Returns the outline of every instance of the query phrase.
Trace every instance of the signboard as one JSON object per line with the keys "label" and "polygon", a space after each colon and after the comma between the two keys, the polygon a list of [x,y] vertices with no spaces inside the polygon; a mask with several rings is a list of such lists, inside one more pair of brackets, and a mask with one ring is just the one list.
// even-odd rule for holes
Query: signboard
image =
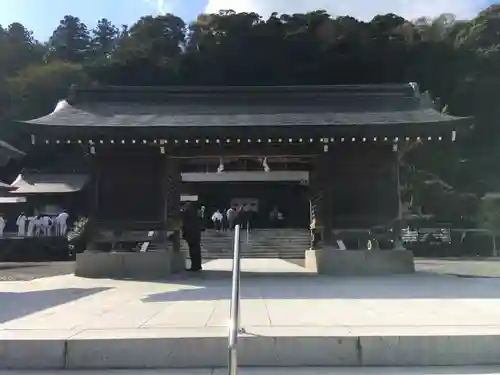
{"label": "signboard", "polygon": [[180,200],[182,202],[197,202],[198,200],[198,195],[181,195]]}
{"label": "signboard", "polygon": [[234,210],[239,210],[240,206],[245,211],[249,211],[258,212],[259,208],[259,200],[255,198],[233,198],[231,201],[231,208],[236,209]]}

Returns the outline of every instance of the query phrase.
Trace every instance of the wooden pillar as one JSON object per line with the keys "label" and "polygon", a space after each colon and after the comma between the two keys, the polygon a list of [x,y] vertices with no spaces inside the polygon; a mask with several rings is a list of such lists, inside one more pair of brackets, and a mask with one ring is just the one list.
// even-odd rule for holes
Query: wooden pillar
{"label": "wooden pillar", "polygon": [[331,210],[332,200],[331,177],[328,169],[329,165],[329,160],[330,154],[326,154],[319,156],[314,160],[311,172],[310,191],[311,219],[315,219],[317,232],[321,234],[321,244],[328,244],[331,242],[332,232],[332,223]]}
{"label": "wooden pillar", "polygon": [[88,209],[87,212],[87,217],[88,221],[86,230],[93,235],[96,227],[96,222],[99,218],[99,166],[98,161],[95,156],[92,156],[91,163],[90,162],[91,167],[89,173],[89,180],[88,184],[86,188],[86,200]]}
{"label": "wooden pillar", "polygon": [[397,206],[397,214],[394,227],[394,245],[396,249],[400,249],[404,247],[403,246],[401,235],[403,215],[403,206],[401,192],[400,169],[400,162],[402,157],[402,153],[399,149],[399,145],[397,143],[393,145],[395,176]]}
{"label": "wooden pillar", "polygon": [[179,252],[180,248],[180,231],[181,227],[180,208],[180,194],[181,176],[177,159],[166,156],[165,159],[165,163],[163,183],[164,197],[163,203],[164,215],[163,214],[165,228],[169,232],[173,232],[174,250]]}
{"label": "wooden pillar", "polygon": [[323,241],[324,245],[332,245],[334,240],[333,235],[333,187],[334,181],[333,174],[331,169],[333,164],[332,161],[332,152],[327,152],[322,157],[322,172],[324,188],[323,211]]}

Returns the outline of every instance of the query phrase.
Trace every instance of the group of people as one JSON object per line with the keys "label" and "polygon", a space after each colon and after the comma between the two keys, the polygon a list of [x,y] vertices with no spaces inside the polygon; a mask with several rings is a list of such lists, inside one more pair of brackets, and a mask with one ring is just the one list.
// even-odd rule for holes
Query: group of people
{"label": "group of people", "polygon": [[[252,222],[255,218],[256,213],[249,210],[245,210],[241,205],[236,209],[232,208],[222,211],[218,209],[212,214],[211,219],[214,229],[218,231],[224,231],[228,229],[233,229],[236,224],[240,224],[242,228],[246,228],[247,226],[251,226]],[[275,206],[269,214],[269,225],[272,227],[278,228],[283,226],[285,218],[283,213]]]}
{"label": "group of people", "polygon": [[[191,262],[191,267],[187,270],[196,272],[202,270],[201,245],[201,233],[205,230],[207,217],[205,215],[205,207],[201,206],[199,210],[195,202],[189,202],[182,211],[182,230],[183,238],[188,245]],[[241,205],[237,208],[231,208],[224,210],[217,209],[209,219],[213,224],[216,231],[232,230],[237,225],[241,225],[242,228],[246,228],[251,219],[251,212],[245,210]],[[284,221],[284,214],[276,207],[270,214],[270,220],[278,226]]]}
{"label": "group of people", "polygon": [[220,231],[224,231],[228,229],[234,229],[235,224],[245,225],[250,218],[240,205],[239,209],[230,208],[226,210],[222,211],[218,209],[211,215],[211,220],[214,226],[215,230]]}
{"label": "group of people", "polygon": [[[24,212],[19,215],[16,221],[17,231],[17,235],[20,237],[49,236],[65,236],[67,233],[67,224],[69,216],[66,211],[63,211],[56,216],[40,215],[26,216]],[[0,236],[3,236],[6,224],[6,221],[4,217],[0,215]]]}

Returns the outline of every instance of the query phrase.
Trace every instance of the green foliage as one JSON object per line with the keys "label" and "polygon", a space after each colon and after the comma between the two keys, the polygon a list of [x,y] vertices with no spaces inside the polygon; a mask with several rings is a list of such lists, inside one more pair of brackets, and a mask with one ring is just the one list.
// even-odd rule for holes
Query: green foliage
{"label": "green foliage", "polygon": [[500,232],[500,199],[483,199],[480,205],[480,209],[478,210],[477,221],[482,228],[487,229],[498,235]]}
{"label": "green foliage", "polygon": [[500,172],[497,167],[500,161],[500,107],[497,102],[500,95],[500,5],[492,5],[470,20],[457,20],[452,14],[444,14],[434,19],[420,18],[412,22],[394,14],[378,15],[367,23],[348,16],[334,17],[321,10],[300,14],[272,14],[267,20],[255,13],[239,13],[229,10],[199,16],[196,21],[187,26],[181,18],[171,14],[141,17],[135,24],[116,26],[111,20],[101,19],[94,28],[86,26],[77,16],[68,15],[63,18],[46,45],[39,44],[25,27],[17,22],[0,31],[0,121],[41,116],[53,110],[58,100],[65,97],[70,84],[84,84],[95,81],[105,84],[127,85],[263,85],[416,82],[439,100],[437,106],[452,115],[475,116],[475,128],[455,144],[438,148],[424,144],[415,144],[405,155],[403,170],[408,177],[406,192],[416,206],[437,218],[469,218],[475,215],[479,205],[477,197],[488,191],[497,191],[500,184]]}
{"label": "green foliage", "polygon": [[67,234],[67,238],[70,250],[74,253],[82,252],[85,248],[87,240],[88,242],[89,224],[89,219],[86,217],[78,217],[76,221],[73,224],[73,226]]}
{"label": "green foliage", "polygon": [[89,53],[91,50],[91,40],[89,32],[86,25],[77,17],[67,15],[61,20],[59,25],[55,30],[48,44],[48,58],[54,60],[62,60],[70,62],[82,62],[87,58]]}
{"label": "green foliage", "polygon": [[7,83],[12,103],[14,104],[11,108],[11,117],[18,119],[26,119],[44,115],[54,110],[55,104],[61,99],[67,97],[68,89],[72,84],[84,84],[89,82],[87,75],[81,65],[59,61],[55,61],[39,66],[30,66],[22,70],[14,77],[8,78]]}

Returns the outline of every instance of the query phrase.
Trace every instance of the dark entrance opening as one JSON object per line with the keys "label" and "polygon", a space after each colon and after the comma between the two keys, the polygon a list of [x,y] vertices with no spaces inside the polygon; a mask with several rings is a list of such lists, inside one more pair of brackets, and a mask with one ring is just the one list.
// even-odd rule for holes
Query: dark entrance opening
{"label": "dark entrance opening", "polygon": [[286,228],[309,228],[309,202],[308,187],[296,182],[199,182],[195,183],[184,184],[183,192],[198,195],[198,204],[206,207],[206,214],[209,218],[217,209],[221,211],[242,204],[247,210],[251,228],[269,228],[275,226],[270,217],[271,213],[276,207],[283,215],[283,219],[279,226]]}

